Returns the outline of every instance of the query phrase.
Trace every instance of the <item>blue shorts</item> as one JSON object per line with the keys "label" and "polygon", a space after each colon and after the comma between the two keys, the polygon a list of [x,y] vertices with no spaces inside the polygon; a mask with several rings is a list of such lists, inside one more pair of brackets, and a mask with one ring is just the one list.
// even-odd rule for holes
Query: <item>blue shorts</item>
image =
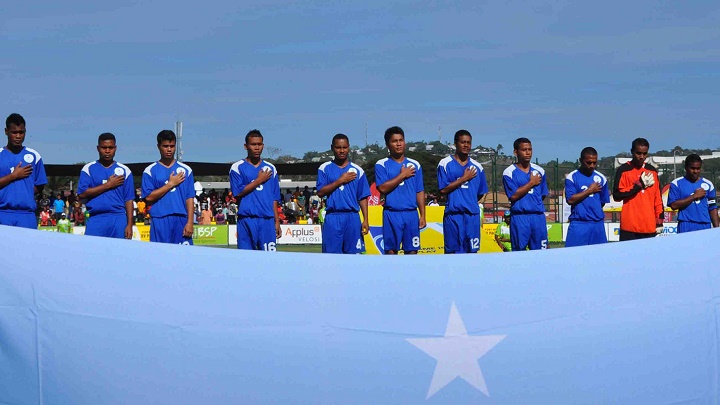
{"label": "blue shorts", "polygon": [[587,221],[571,221],[568,228],[565,247],[583,246],[588,245],[607,243],[607,239],[604,222],[602,221],[595,222]]}
{"label": "blue shorts", "polygon": [[512,248],[512,252],[519,252],[527,249],[534,250],[546,249],[548,236],[547,231],[547,225],[544,213],[533,213],[531,214],[512,214],[510,226],[510,233]]}
{"label": "blue shorts", "polygon": [[444,251],[446,254],[455,253],[476,253],[480,247],[480,219],[479,214],[470,214],[458,213],[456,214],[445,214],[443,218]]}
{"label": "blue shorts", "polygon": [[183,236],[184,227],[187,223],[187,217],[182,215],[170,215],[165,217],[151,218],[150,231],[150,242],[168,243],[186,245],[193,245],[192,237],[188,238]]}
{"label": "blue shorts", "polygon": [[696,231],[701,230],[708,229],[712,228],[710,223],[701,223],[686,221],[678,221],[677,232],[678,234],[681,233]]}
{"label": "blue shorts", "polygon": [[127,218],[126,213],[103,213],[105,214],[92,215],[88,218],[85,231],[85,235],[107,237],[124,239],[125,235],[125,229],[127,225]]}
{"label": "blue shorts", "polygon": [[322,230],[322,253],[334,253],[357,254],[365,251],[365,246],[363,237],[361,231],[361,223],[359,214],[355,212],[334,212],[326,214]]}
{"label": "blue shorts", "polygon": [[404,252],[418,251],[420,248],[420,241],[419,218],[417,210],[395,211],[383,210],[383,243],[385,251],[399,251],[401,247]]}
{"label": "blue shorts", "polygon": [[275,223],[274,218],[244,217],[239,217],[237,221],[237,227],[238,249],[252,250],[276,251],[276,240]]}
{"label": "blue shorts", "polygon": [[38,229],[38,220],[33,212],[21,211],[10,212],[6,211],[0,211],[0,225],[4,225],[32,229]]}

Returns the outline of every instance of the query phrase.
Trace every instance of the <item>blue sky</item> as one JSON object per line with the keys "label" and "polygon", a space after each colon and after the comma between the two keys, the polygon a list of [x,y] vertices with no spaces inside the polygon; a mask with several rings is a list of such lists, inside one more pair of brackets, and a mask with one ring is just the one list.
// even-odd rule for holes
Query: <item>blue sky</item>
{"label": "blue sky", "polygon": [[283,154],[300,155],[307,150],[327,150],[331,136],[340,131],[349,135],[352,144],[364,146],[366,122],[370,143],[381,142],[385,127],[401,125],[408,140],[437,140],[439,125],[446,142],[458,128],[470,130],[476,144],[494,147],[501,143],[509,154],[515,137],[530,137],[539,160],[574,160],[584,146],[594,145],[603,157],[628,150],[634,136],[648,137],[652,149],[720,147],[720,1],[609,1],[603,2],[421,1],[209,1],[201,2],[141,1],[112,2],[82,1],[55,2],[43,1],[0,6],[3,17],[0,26],[4,57],[0,62],[3,116],[19,111],[28,121],[27,145],[40,151],[46,163],[70,163],[97,159],[94,145],[100,132],[111,131],[118,137],[118,160],[129,163],[156,160],[155,135],[179,119],[184,123],[185,161],[230,162],[244,157],[243,136],[254,127],[264,132],[266,145],[281,148]]}

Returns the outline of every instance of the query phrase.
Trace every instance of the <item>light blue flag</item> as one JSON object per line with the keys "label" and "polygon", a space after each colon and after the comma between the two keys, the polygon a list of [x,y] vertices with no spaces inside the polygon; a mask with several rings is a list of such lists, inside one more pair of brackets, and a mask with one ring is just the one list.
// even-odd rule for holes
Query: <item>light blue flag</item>
{"label": "light blue flag", "polygon": [[719,240],[720,230],[701,231],[672,237],[578,248],[502,254],[437,256],[356,256],[273,253],[190,247],[41,232],[0,226],[0,240],[7,241],[0,267],[0,404],[653,404],[714,404],[718,402],[718,255],[709,242]]}

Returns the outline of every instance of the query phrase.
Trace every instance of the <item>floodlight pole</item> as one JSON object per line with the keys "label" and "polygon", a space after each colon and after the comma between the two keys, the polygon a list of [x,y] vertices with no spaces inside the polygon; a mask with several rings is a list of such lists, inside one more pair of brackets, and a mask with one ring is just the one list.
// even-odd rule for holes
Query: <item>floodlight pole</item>
{"label": "floodlight pole", "polygon": [[176,149],[177,156],[177,160],[181,162],[183,161],[183,154],[182,131],[183,123],[180,121],[176,121],[175,126],[175,130],[177,141],[177,151]]}

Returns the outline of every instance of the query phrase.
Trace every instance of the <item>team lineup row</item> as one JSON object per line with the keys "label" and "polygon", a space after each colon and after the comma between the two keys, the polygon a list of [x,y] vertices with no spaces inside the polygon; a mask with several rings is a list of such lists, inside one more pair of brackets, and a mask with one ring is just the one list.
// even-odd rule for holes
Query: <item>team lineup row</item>
{"label": "team lineup row", "polygon": [[[385,254],[416,254],[420,248],[420,230],[426,226],[423,172],[419,162],[406,156],[405,133],[395,125],[385,131],[384,139],[390,155],[375,164],[377,190],[385,197],[382,223]],[[365,250],[363,235],[368,232],[368,211],[369,183],[361,167],[349,161],[350,142],[345,134],[336,134],[330,143],[334,159],[319,166],[316,186],[319,196],[327,199],[321,251],[328,253],[360,253]],[[245,135],[246,158],[233,164],[229,173],[231,190],[239,201],[237,216],[238,248],[272,251],[281,235],[278,208],[280,190],[278,173],[272,164],[262,159],[263,135],[256,129]],[[141,195],[151,208],[150,241],[163,243],[192,244],[195,190],[192,168],[175,160],[176,134],[164,129],[156,137],[160,158],[142,172]],[[454,134],[455,154],[441,160],[437,168],[438,186],[447,200],[443,219],[444,253],[475,253],[479,250],[481,222],[478,202],[489,191],[482,166],[469,156],[472,146],[472,135],[465,129]],[[115,160],[116,138],[110,132],[98,136],[98,160],[85,165],[81,171],[77,191],[90,213],[85,234],[121,238],[132,238],[134,188],[131,170]],[[543,249],[547,247],[547,231],[543,201],[549,195],[544,169],[532,163],[532,142],[526,138],[517,138],[512,147],[518,161],[503,171],[503,185],[510,202],[508,235],[499,238],[512,251]],[[35,197],[47,182],[42,159],[38,152],[24,146],[26,122],[18,113],[6,118],[7,147],[0,149],[0,225],[36,228]],[[645,162],[649,148],[647,139],[637,138],[631,144],[632,160],[617,169],[612,194],[615,200],[623,202],[620,230],[620,241],[656,236],[657,229],[662,229],[663,209],[657,170]],[[565,182],[566,199],[571,208],[566,246],[606,243],[603,206],[610,201],[607,177],[595,170],[598,154],[593,147],[581,150],[579,168],[567,175]],[[685,162],[686,176],[674,180],[670,187],[668,206],[678,211],[678,233],[719,226],[714,184],[700,176],[702,161],[698,155],[689,155]]]}

